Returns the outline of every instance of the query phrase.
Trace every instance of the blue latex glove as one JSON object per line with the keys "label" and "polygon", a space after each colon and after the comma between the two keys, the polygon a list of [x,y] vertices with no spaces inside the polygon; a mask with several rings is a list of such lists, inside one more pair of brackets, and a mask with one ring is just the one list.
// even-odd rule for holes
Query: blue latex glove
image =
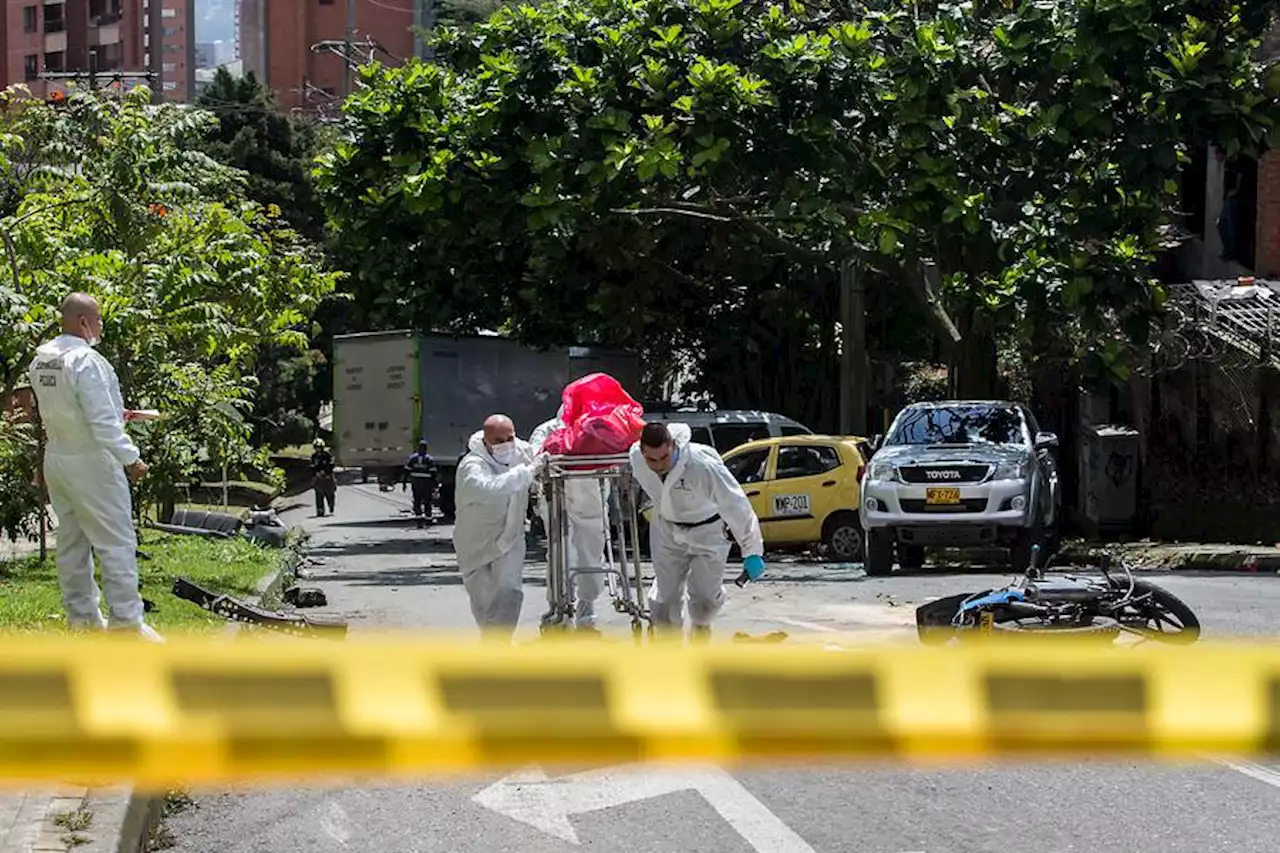
{"label": "blue latex glove", "polygon": [[758,555],[751,555],[743,559],[743,567],[746,573],[752,581],[756,581],[762,576],[765,571],[766,566],[762,557]]}

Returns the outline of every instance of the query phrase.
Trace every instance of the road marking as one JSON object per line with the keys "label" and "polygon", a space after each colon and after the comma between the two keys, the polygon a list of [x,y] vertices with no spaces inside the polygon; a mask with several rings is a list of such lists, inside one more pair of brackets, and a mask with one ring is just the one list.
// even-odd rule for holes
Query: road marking
{"label": "road marking", "polygon": [[345,848],[351,837],[351,821],[347,813],[335,799],[329,798],[324,805],[324,812],[320,817],[319,823],[322,829],[332,838]]}
{"label": "road marking", "polygon": [[1212,760],[1242,774],[1276,788],[1280,788],[1280,772],[1254,763],[1237,759],[1232,759],[1221,757],[1214,757]]}
{"label": "road marking", "polygon": [[771,621],[820,632],[838,633],[840,629],[826,625],[799,620],[778,616],[773,616],[769,617],[761,617]]}
{"label": "road marking", "polygon": [[715,767],[669,768],[635,765],[626,765],[550,779],[537,767],[525,768],[494,783],[472,797],[473,802],[575,845],[581,844],[568,817],[688,790],[698,791],[757,853],[816,853],[811,847],[727,772]]}

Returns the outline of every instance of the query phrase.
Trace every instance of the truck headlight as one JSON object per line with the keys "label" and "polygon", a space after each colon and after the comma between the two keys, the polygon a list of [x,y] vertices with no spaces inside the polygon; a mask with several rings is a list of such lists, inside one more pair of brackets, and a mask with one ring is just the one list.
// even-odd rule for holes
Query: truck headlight
{"label": "truck headlight", "polygon": [[1029,463],[1024,460],[1022,461],[1007,461],[999,463],[992,475],[992,479],[997,480],[1009,480],[1024,479],[1028,476],[1029,470]]}
{"label": "truck headlight", "polygon": [[893,481],[897,480],[897,471],[892,464],[885,462],[877,462],[873,461],[869,466],[867,476],[869,480],[876,481]]}

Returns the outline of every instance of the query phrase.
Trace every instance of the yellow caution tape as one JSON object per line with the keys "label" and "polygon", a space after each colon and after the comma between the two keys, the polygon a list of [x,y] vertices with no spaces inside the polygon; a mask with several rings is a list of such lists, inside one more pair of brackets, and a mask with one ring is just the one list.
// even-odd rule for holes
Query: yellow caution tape
{"label": "yellow caution tape", "polygon": [[521,646],[364,639],[345,642],[177,640],[163,646],[106,637],[9,639],[0,645],[0,779],[72,780],[95,784],[130,778],[143,788],[351,774],[393,776],[498,768],[532,762],[575,765],[682,759],[722,762],[883,757],[956,760],[977,756],[1122,753],[1180,757],[1205,751],[1244,754],[1273,751],[1280,739],[1280,648],[1243,645],[1117,648],[1038,641],[982,642],[960,649],[891,646],[835,651],[783,645],[627,645],[547,642]]}

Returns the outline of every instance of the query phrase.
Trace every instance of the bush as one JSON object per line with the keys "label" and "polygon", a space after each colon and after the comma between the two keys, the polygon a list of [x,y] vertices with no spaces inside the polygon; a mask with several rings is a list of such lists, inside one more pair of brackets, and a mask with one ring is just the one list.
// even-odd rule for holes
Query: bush
{"label": "bush", "polygon": [[0,531],[12,541],[22,538],[35,541],[39,534],[39,524],[43,503],[42,491],[37,481],[37,473],[40,467],[39,452],[35,425],[8,413],[0,414]]}

